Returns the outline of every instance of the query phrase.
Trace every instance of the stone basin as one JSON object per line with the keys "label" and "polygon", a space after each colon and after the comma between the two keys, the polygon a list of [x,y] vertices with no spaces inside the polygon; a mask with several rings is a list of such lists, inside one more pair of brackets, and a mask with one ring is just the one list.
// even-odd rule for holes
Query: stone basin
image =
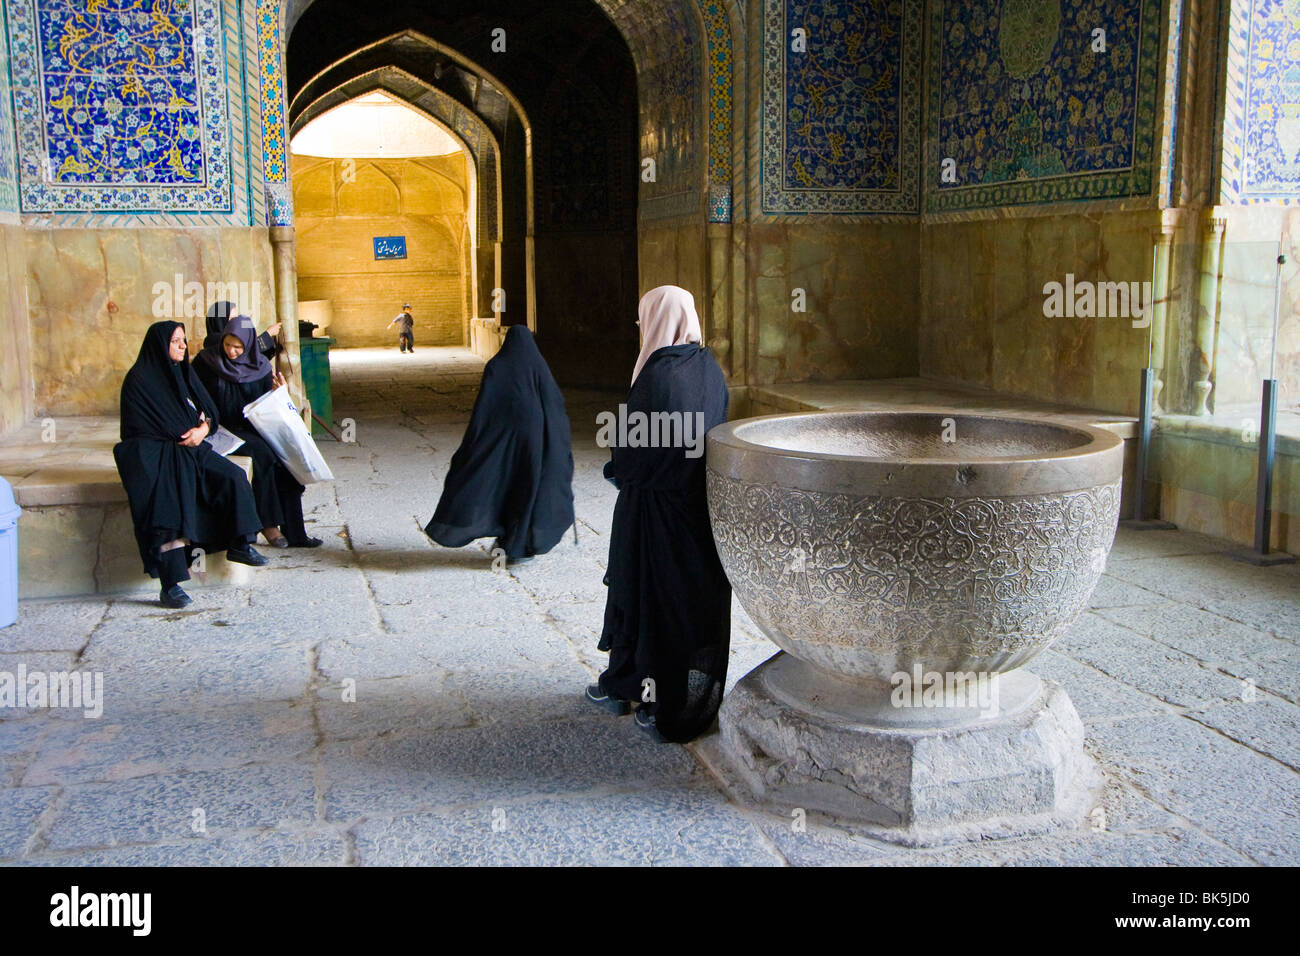
{"label": "stone basin", "polygon": [[1120,438],[1102,429],[1008,414],[984,415],[949,409],[910,409],[905,411],[811,412],[740,420],[715,427],[707,437],[707,492],[714,535],[720,557],[740,604],[776,646],[838,681],[878,686],[901,672],[1009,672],[1030,660],[1064,632],[1088,603],[1113,542],[1118,517],[1123,448]]}

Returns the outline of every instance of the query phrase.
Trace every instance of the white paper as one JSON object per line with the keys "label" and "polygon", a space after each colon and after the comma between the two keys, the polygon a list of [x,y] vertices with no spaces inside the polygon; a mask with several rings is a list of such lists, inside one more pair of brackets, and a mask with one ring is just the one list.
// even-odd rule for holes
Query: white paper
{"label": "white paper", "polygon": [[216,452],[225,458],[245,443],[243,439],[221,426],[219,426],[216,433],[206,437],[204,441],[210,444]]}

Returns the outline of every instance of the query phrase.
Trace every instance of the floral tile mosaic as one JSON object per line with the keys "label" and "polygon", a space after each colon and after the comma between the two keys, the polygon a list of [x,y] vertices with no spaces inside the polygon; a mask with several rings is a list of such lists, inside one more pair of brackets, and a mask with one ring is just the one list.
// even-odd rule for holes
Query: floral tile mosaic
{"label": "floral tile mosaic", "polygon": [[20,200],[23,212],[228,212],[232,209],[230,123],[227,96],[226,27],[220,0],[161,0],[148,7],[133,0],[13,0],[7,7]]}
{"label": "floral tile mosaic", "polygon": [[761,174],[761,207],[764,214],[833,213],[919,213],[920,144],[923,2],[913,0],[764,0]]}
{"label": "floral tile mosaic", "polygon": [[1233,26],[1246,33],[1233,44],[1236,49],[1244,49],[1244,100],[1230,97],[1225,109],[1239,116],[1242,139],[1238,142],[1241,176],[1233,191],[1238,202],[1294,201],[1300,197],[1300,0],[1254,0],[1249,6],[1248,16],[1239,17]]}
{"label": "floral tile mosaic", "polygon": [[19,208],[16,177],[16,173],[13,116],[10,106],[11,101],[8,69],[7,38],[0,36],[0,213],[17,213]]}
{"label": "floral tile mosaic", "polygon": [[1118,198],[1152,193],[1159,159],[1155,138],[1161,19],[1161,0],[1079,0],[1065,5],[1056,0],[937,0],[931,7],[929,150],[926,168],[927,210],[933,212],[1069,200]]}

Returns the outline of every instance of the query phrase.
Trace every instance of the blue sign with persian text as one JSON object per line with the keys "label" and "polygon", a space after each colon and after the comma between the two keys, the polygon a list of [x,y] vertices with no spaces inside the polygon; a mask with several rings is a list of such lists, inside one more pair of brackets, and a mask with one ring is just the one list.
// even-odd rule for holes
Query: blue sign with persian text
{"label": "blue sign with persian text", "polygon": [[373,237],[374,255],[375,260],[386,259],[405,259],[407,256],[405,236]]}

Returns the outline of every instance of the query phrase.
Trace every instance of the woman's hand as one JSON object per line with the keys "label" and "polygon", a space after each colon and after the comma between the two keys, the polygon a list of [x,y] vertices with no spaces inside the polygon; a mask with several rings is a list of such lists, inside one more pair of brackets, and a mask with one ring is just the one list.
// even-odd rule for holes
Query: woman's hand
{"label": "woman's hand", "polygon": [[267,328],[266,333],[273,338],[278,337],[282,329],[282,323],[278,322]]}
{"label": "woman's hand", "polygon": [[273,388],[279,388],[286,385],[286,378],[280,371],[273,371],[272,376]]}
{"label": "woman's hand", "polygon": [[206,438],[209,433],[209,424],[205,421],[189,430],[181,436],[179,442],[182,446],[189,447],[196,447]]}

